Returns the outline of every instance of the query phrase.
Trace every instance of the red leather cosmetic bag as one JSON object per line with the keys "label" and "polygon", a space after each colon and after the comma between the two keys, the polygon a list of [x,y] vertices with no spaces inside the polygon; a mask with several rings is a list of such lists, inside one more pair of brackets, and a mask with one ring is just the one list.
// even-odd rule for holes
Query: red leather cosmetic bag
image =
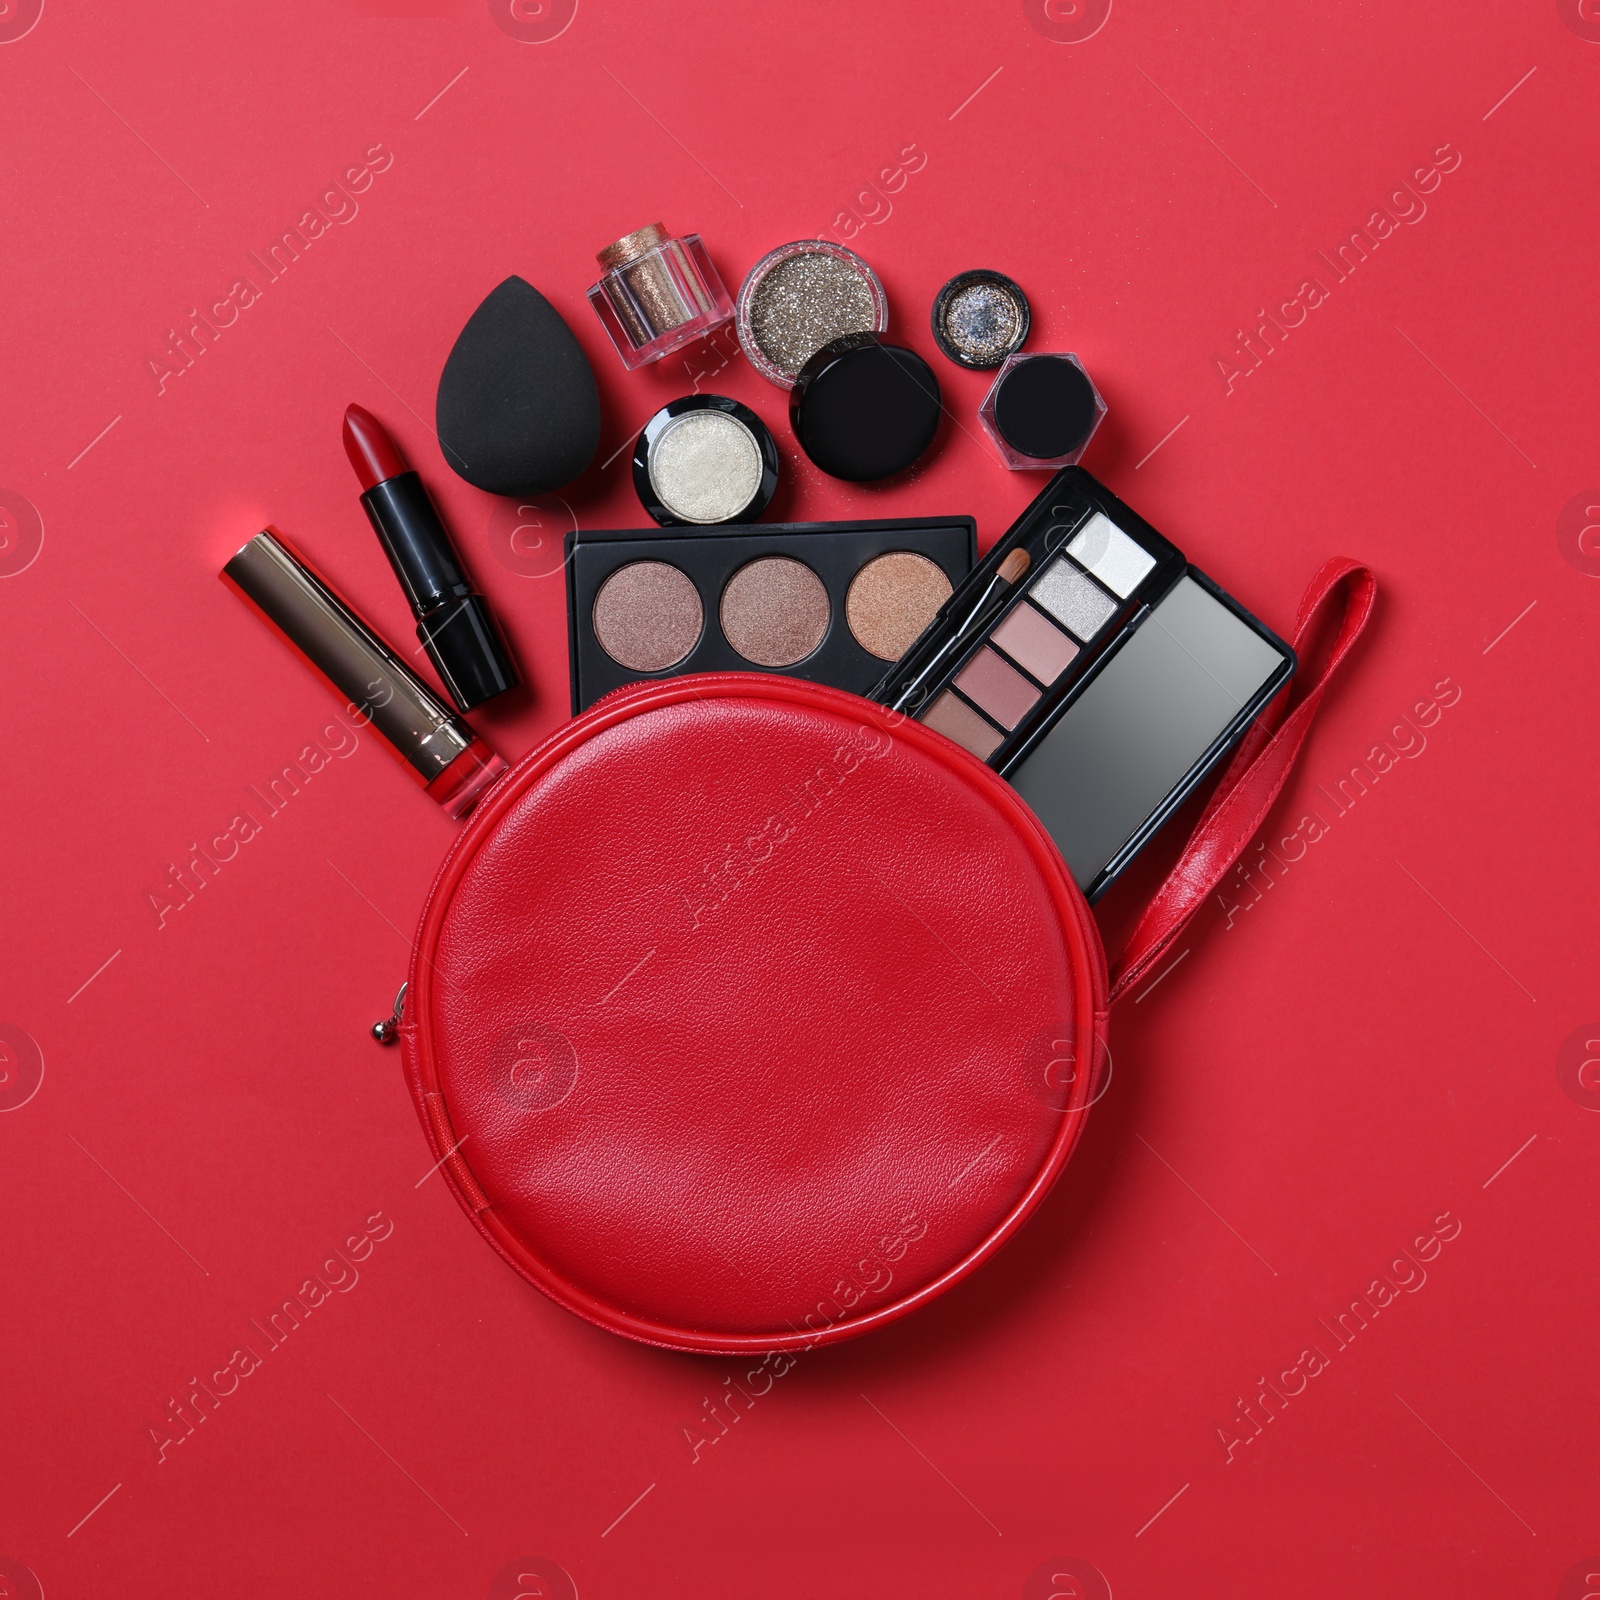
{"label": "red leather cosmetic bag", "polygon": [[1321,673],[1291,712],[1284,696],[1248,732],[1110,985],[1097,927],[1048,834],[1007,782],[940,735],[856,697],[790,677],[735,673],[659,681],[613,694],[535,749],[489,793],[445,859],[424,911],[399,1030],[406,1071],[432,1152],[465,1212],[515,1270],[562,1305],[611,1331],[658,1345],[704,1351],[768,1351],[848,1338],[908,1313],[975,1269],[1024,1223],[1068,1161],[1099,1088],[1109,1002],[1151,968],[1253,836],[1288,774],[1331,673],[1364,625],[1374,593],[1367,569],[1336,561],[1322,570],[1302,605],[1297,648],[1327,597],[1346,594],[1342,626]]}

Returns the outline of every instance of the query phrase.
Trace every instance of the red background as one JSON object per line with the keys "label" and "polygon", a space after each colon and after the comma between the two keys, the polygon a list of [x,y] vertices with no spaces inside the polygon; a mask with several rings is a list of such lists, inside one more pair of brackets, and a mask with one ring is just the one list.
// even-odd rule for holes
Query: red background
{"label": "red background", "polygon": [[[1557,1076],[1562,1041],[1600,1036],[1593,907],[1597,565],[1594,371],[1598,13],[1590,0],[1503,6],[1116,5],[1104,23],[1068,1],[620,9],[585,0],[558,38],[479,3],[118,7],[12,3],[0,19],[0,111],[5,127],[0,658],[8,711],[0,1019],[38,1042],[43,1083],[0,1121],[6,1251],[0,1555],[37,1573],[46,1593],[484,1595],[507,1563],[557,1562],[588,1597],[1092,1593],[1030,1574],[1091,1562],[1117,1595],[1555,1595],[1564,1573],[1596,1552],[1593,1182],[1600,1120]],[[597,248],[651,219],[702,233],[731,287],[767,248],[839,223],[889,291],[893,330],[933,358],[957,421],[913,481],[879,491],[826,482],[792,455],[781,396],[737,357],[702,384],[752,404],[786,447],[778,517],[974,513],[986,546],[1042,481],[997,467],[973,426],[985,382],[933,353],[926,308],[946,276],[993,265],[1027,287],[1038,347],[1079,351],[1111,407],[1086,463],[1263,618],[1287,628],[1302,584],[1328,553],[1368,558],[1383,584],[1379,619],[1317,729],[1267,841],[1318,810],[1328,828],[1248,911],[1203,913],[1180,964],[1114,1019],[1115,1078],[1064,1181],[1016,1244],[939,1305],[875,1337],[807,1356],[694,1464],[681,1434],[732,1368],[623,1343],[547,1304],[482,1247],[429,1165],[396,1059],[366,1036],[404,974],[412,927],[452,826],[372,741],[325,771],[160,929],[146,895],[329,721],[334,701],[214,577],[221,560],[268,519],[305,547],[395,641],[411,624],[359,507],[338,424],[351,399],[386,418],[436,493],[528,670],[530,693],[475,720],[514,757],[567,715],[562,579],[514,570],[507,509],[450,474],[427,425],[444,356],[477,300],[513,271],[553,299],[597,368],[607,457],[693,376],[680,357],[628,375],[583,300]],[[377,1211],[395,1224],[358,1273],[160,1463],[148,1434],[188,1378],[222,1368],[249,1328]],[[259,251],[380,142],[393,164],[164,394],[146,369],[187,310],[223,296]],[[1444,1211],[1462,1231],[1344,1351],[1317,1332]],[[1461,163],[1344,283],[1317,263],[1445,143]],[[542,510],[544,532],[640,522],[623,455]],[[1215,358],[1314,274],[1329,298],[1228,393]],[[1331,1362],[1231,1463],[1216,1429],[1314,1342]],[[1413,746],[1343,816],[1321,794],[1382,740]],[[1444,678],[1461,692],[1418,749],[1391,726]],[[7,1105],[26,1092],[26,1047],[11,1034]],[[1113,931],[1136,910],[1137,881],[1100,908]],[[44,545],[22,571],[32,505]]]}

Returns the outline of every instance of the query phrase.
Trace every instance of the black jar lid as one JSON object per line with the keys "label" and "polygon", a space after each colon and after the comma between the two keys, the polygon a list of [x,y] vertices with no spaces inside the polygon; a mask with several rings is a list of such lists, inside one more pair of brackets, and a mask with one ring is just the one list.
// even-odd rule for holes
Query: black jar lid
{"label": "black jar lid", "polygon": [[799,372],[790,394],[790,423],[805,454],[823,471],[844,481],[865,482],[889,477],[911,466],[928,448],[937,432],[942,406],[938,381],[929,365],[912,350],[885,342],[871,333],[856,333],[839,338],[817,351]]}
{"label": "black jar lid", "polygon": [[670,402],[653,415],[639,435],[633,457],[633,481],[641,505],[662,526],[690,526],[753,522],[765,511],[774,494],[779,476],[779,455],[773,435],[759,415],[730,397],[695,393]]}
{"label": "black jar lid", "polygon": [[988,269],[975,269],[954,276],[939,290],[930,313],[931,331],[941,350],[950,360],[970,369],[990,369],[998,366],[1025,343],[1031,327],[1031,308],[1022,288],[1007,276]]}
{"label": "black jar lid", "polygon": [[1028,457],[1049,461],[1069,454],[1084,445],[1098,420],[1099,400],[1091,380],[1081,366],[1069,356],[1043,353],[1020,358],[998,381],[992,396],[995,429],[1014,450]]}

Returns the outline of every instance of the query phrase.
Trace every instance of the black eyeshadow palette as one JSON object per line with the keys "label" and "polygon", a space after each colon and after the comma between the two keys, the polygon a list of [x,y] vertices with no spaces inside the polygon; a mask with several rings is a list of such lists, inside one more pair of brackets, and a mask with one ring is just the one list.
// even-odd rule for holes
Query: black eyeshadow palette
{"label": "black eyeshadow palette", "polygon": [[577,530],[566,541],[572,707],[575,715],[609,692],[634,682],[709,671],[775,671],[866,695],[925,628],[972,571],[976,552],[975,524],[969,516],[855,522],[719,526],[681,533],[656,530]]}
{"label": "black eyeshadow palette", "polygon": [[1025,749],[1130,627],[1188,569],[1184,554],[1079,467],[1060,470],[945,605],[926,633],[884,676],[871,696],[936,728],[1002,772]]}
{"label": "black eyeshadow palette", "polygon": [[925,633],[880,680],[871,697],[942,732],[1011,780],[1039,814],[1089,898],[1101,894],[1291,676],[1296,662],[1290,648],[1189,564],[1182,552],[1080,467],[1059,472],[946,603]]}

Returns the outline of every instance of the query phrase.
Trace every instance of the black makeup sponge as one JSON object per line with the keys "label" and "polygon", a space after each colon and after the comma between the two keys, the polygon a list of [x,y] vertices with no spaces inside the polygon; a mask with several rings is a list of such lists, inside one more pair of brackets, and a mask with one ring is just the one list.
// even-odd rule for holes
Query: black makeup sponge
{"label": "black makeup sponge", "polygon": [[557,489],[582,473],[596,452],[600,431],[599,399],[593,372],[578,342],[557,311],[535,288],[518,276],[510,276],[495,288],[468,320],[444,365],[436,398],[436,425],[445,458],[462,478],[485,491],[511,496],[534,496]]}

